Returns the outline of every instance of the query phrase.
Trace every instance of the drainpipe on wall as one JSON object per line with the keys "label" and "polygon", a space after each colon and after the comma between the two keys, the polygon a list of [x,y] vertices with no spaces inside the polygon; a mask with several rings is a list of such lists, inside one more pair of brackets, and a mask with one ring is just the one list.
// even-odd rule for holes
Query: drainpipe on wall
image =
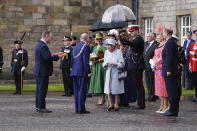
{"label": "drainpipe on wall", "polygon": [[134,24],[138,24],[138,18],[139,4],[139,0],[132,0],[132,10],[136,17],[136,21],[134,21]]}

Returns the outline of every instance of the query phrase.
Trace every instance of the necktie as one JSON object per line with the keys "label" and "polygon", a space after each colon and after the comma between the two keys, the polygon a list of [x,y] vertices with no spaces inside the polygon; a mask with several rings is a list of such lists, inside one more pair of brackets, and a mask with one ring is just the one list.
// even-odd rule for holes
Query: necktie
{"label": "necktie", "polygon": [[150,47],[151,43],[148,43],[148,45],[146,49],[146,53]]}

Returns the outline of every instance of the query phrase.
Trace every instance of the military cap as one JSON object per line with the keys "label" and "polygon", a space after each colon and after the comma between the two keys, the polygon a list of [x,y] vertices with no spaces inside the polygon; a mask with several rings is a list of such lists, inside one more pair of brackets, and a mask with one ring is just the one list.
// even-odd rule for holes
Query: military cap
{"label": "military cap", "polygon": [[19,40],[17,40],[13,42],[15,43],[13,44],[23,44],[23,41]]}
{"label": "military cap", "polygon": [[131,30],[138,30],[140,26],[138,25],[128,25],[128,29]]}
{"label": "military cap", "polygon": [[63,41],[72,41],[72,39],[68,36],[64,36]]}

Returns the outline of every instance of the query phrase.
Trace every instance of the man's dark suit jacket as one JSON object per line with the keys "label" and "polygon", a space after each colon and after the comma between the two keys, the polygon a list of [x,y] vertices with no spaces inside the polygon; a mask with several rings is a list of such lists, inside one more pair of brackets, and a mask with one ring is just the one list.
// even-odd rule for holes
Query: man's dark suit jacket
{"label": "man's dark suit jacket", "polygon": [[149,45],[148,42],[145,42],[144,58],[145,64],[145,71],[151,71],[152,70],[150,66],[149,60],[153,58],[155,49],[157,48],[158,44],[158,42],[154,41],[150,47],[148,48]]}
{"label": "man's dark suit jacket", "polygon": [[178,70],[178,48],[177,44],[172,37],[168,39],[166,43],[162,52],[162,73],[163,77],[167,77],[167,72],[171,72],[171,75],[176,75]]}
{"label": "man's dark suit jacket", "polygon": [[[190,40],[188,47],[187,47],[187,42],[188,42],[188,40],[186,40],[184,41],[184,45],[183,45],[184,50],[186,50],[186,58],[187,58],[187,60],[189,61],[189,55],[191,54],[189,52],[190,51],[191,44],[194,43],[196,41],[192,39]],[[187,48],[186,47],[187,47]]]}
{"label": "man's dark suit jacket", "polygon": [[53,61],[57,61],[59,58],[59,56],[52,56],[50,51],[46,43],[42,41],[39,41],[35,48],[35,59],[34,76],[37,77],[47,77],[52,75],[53,69]]}

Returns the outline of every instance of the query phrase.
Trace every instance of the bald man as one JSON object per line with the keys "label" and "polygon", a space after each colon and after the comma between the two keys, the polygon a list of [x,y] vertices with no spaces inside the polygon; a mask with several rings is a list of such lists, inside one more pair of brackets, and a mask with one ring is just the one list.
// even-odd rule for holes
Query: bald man
{"label": "bald man", "polygon": [[92,76],[91,75],[90,67],[89,65],[90,47],[88,44],[89,42],[89,35],[86,33],[82,33],[80,39],[81,42],[77,44],[73,50],[71,57],[71,64],[72,70],[70,75],[73,79],[73,84],[75,103],[75,112],[80,114],[84,114],[91,113],[85,109],[85,104],[87,87],[88,77]]}

